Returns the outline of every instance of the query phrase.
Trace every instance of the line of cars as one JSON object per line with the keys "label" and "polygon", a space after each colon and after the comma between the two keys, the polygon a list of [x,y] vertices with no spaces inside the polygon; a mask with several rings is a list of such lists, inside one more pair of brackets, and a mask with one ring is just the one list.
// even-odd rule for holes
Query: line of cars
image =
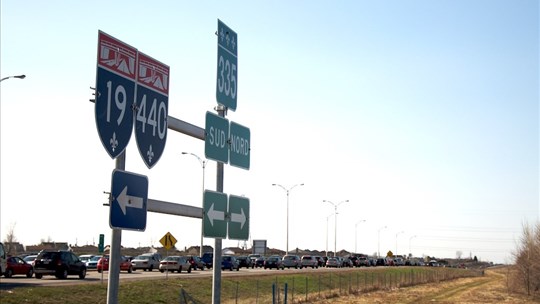
{"label": "line of cars", "polygon": [[272,255],[268,257],[258,256],[252,256],[251,258],[253,259],[255,267],[260,267],[266,269],[274,269],[296,268],[294,269],[310,268],[315,269],[320,267],[324,267],[326,262],[323,257],[314,255],[305,255],[301,256],[288,254],[282,257],[278,255]]}
{"label": "line of cars", "polygon": [[[278,269],[291,268],[299,269],[306,268],[314,268],[325,267],[330,268],[353,267],[387,266],[425,266],[421,258],[414,258],[406,259],[400,256],[381,258],[368,257],[367,255],[354,255],[343,257],[338,256],[332,257],[323,257],[316,255],[305,255],[301,256],[290,254],[282,256],[274,255],[267,257],[255,254],[248,256],[251,258],[253,266],[259,268],[270,269],[274,268]],[[430,263],[429,266],[430,266],[435,263]]]}
{"label": "line of cars", "polygon": [[[24,257],[12,256],[7,256],[5,270],[3,272],[5,277],[9,278],[15,275],[24,275],[29,278],[34,277],[40,279],[44,276],[49,275],[53,275],[59,279],[65,279],[70,275],[76,275],[81,279],[85,278],[88,270],[95,270],[100,273],[109,270],[109,255],[82,255],[78,256],[74,253],[70,251],[58,250],[44,250],[35,255],[29,255]],[[129,273],[138,270],[151,271],[155,269],[161,272],[180,272],[185,271],[189,273],[193,270],[204,270],[205,266],[204,262],[197,256],[190,255],[186,256],[169,256],[163,259],[159,253],[148,253],[133,257],[120,256],[120,271],[125,271]]]}
{"label": "line of cars", "polygon": [[86,265],[81,261],[77,255],[69,251],[42,251],[38,254],[25,256],[24,258],[16,256],[8,256],[6,259],[6,268],[4,272],[4,277],[9,278],[15,275],[24,275],[29,278],[35,276],[35,278],[40,279],[45,275],[53,275],[60,279],[65,279],[69,275],[78,275],[80,279],[84,279],[86,276]]}

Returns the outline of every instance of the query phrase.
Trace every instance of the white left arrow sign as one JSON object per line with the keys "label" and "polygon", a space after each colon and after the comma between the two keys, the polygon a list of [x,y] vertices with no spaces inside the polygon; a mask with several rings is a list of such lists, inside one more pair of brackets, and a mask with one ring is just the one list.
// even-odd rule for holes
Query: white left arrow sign
{"label": "white left arrow sign", "polygon": [[240,223],[241,227],[242,230],[247,218],[246,217],[243,208],[240,209],[241,213],[240,214],[236,213],[231,213],[231,222],[233,222]]}
{"label": "white left arrow sign", "polygon": [[225,219],[225,214],[223,211],[219,211],[214,209],[214,202],[210,207],[210,208],[207,213],[207,216],[210,221],[210,222],[213,227],[213,225],[214,220],[219,220],[224,221]]}
{"label": "white left arrow sign", "polygon": [[143,207],[143,198],[134,196],[127,195],[127,191],[128,187],[126,185],[124,188],[116,200],[117,200],[120,207],[124,215],[126,215],[126,207],[142,209]]}

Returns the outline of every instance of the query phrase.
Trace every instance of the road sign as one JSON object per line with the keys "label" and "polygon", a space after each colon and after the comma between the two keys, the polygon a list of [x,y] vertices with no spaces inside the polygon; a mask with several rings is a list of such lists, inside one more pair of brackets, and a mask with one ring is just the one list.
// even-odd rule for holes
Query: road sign
{"label": "road sign", "polygon": [[159,160],[163,153],[166,141],[167,129],[168,104],[169,78],[170,67],[148,56],[143,53],[139,52],[138,62],[136,112],[135,129],[135,133],[139,152],[148,168],[152,168]]}
{"label": "road sign", "polygon": [[133,113],[132,106],[135,100],[136,71],[137,53],[136,49],[100,31],[98,32],[98,53],[96,81],[95,118],[99,136],[102,143],[109,155],[114,159],[124,151],[127,146],[132,134],[133,126]]}
{"label": "road sign", "polygon": [[168,232],[160,239],[160,243],[162,244],[164,248],[168,250],[175,246],[175,245],[177,242],[177,241],[173,235],[169,232]]}
{"label": "road sign", "polygon": [[100,234],[99,237],[98,251],[99,253],[103,253],[104,251],[104,234]]}
{"label": "road sign", "polygon": [[220,238],[226,238],[227,234],[227,223],[226,219],[227,207],[227,195],[223,193],[205,190],[204,194],[203,205],[203,237]]}
{"label": "road sign", "polygon": [[234,122],[231,122],[230,125],[230,165],[238,167],[249,170],[250,166],[250,129]]}
{"label": "road sign", "polygon": [[217,79],[216,88],[216,99],[218,103],[234,111],[236,110],[237,102],[238,72],[238,45],[237,34],[225,24],[218,19],[218,29],[217,33],[218,37]]}
{"label": "road sign", "polygon": [[236,240],[245,240],[249,239],[249,217],[250,213],[249,202],[249,198],[231,195],[229,197],[229,209],[230,220],[228,230],[228,238]]}
{"label": "road sign", "polygon": [[146,227],[147,212],[148,178],[145,176],[125,171],[114,169],[112,175],[111,197],[110,208],[110,227],[114,229],[123,229],[140,231],[144,231]]}
{"label": "road sign", "polygon": [[206,115],[205,136],[205,157],[210,159],[224,163],[228,163],[229,155],[229,147],[228,143],[229,135],[229,122],[227,119],[207,111]]}

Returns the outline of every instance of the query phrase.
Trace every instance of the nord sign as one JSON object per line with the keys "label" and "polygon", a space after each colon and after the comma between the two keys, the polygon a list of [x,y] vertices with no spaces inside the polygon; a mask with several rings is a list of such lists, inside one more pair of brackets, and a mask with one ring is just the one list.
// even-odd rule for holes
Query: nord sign
{"label": "nord sign", "polygon": [[250,129],[234,122],[231,122],[230,127],[230,165],[238,167],[249,170],[250,166]]}

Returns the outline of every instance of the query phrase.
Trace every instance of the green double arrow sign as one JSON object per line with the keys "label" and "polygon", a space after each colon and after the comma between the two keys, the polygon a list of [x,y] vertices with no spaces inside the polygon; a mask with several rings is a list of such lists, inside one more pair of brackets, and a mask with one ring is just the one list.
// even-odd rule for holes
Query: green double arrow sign
{"label": "green double arrow sign", "polygon": [[203,207],[204,211],[203,218],[203,236],[213,238],[227,238],[237,240],[247,240],[249,237],[249,198],[231,195],[228,198],[226,194],[205,189]]}

